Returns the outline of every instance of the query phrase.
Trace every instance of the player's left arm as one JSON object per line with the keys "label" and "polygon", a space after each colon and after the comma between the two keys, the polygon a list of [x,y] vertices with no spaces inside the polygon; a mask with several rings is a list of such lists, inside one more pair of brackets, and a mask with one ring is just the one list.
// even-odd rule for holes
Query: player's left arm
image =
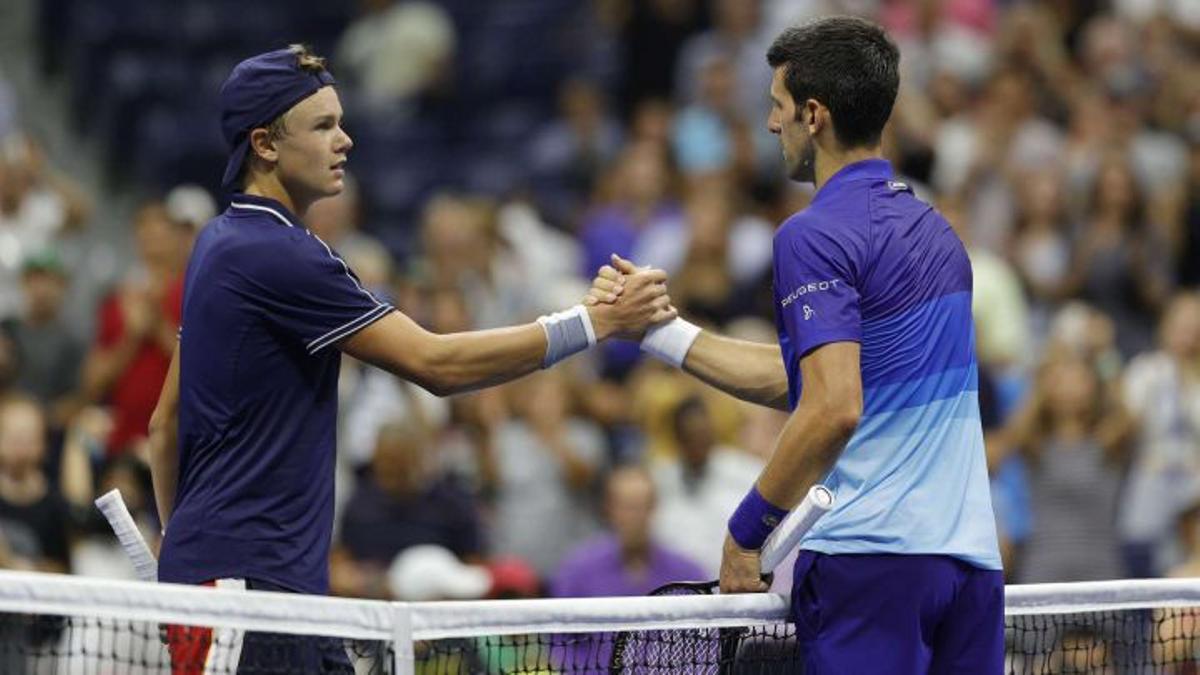
{"label": "player's left arm", "polygon": [[800,369],[804,385],[799,403],[782,430],[770,460],[756,483],[759,492],[770,502],[790,510],[802,500],[810,488],[829,472],[857,427],[863,408],[859,342],[844,341],[831,343],[817,348],[800,360]]}
{"label": "player's left arm", "polygon": [[[817,347],[800,360],[800,370],[804,385],[798,405],[789,418],[776,442],[771,458],[755,485],[758,494],[768,503],[786,511],[798,505],[811,487],[830,471],[856,429],[863,410],[859,342],[839,341]],[[758,549],[746,550],[727,534],[721,572],[721,592],[751,592],[767,590],[761,575]]]}
{"label": "player's left arm", "polygon": [[180,345],[177,344],[158,402],[150,421],[148,439],[149,459],[153,488],[161,526],[165,529],[173,507],[177,486],[179,457],[177,440],[179,396],[179,363]]}

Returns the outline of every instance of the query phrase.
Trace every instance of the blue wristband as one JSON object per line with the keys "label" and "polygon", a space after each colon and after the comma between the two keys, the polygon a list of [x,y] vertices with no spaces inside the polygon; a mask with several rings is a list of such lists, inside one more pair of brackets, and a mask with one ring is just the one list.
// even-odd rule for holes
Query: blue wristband
{"label": "blue wristband", "polygon": [[761,548],[768,537],[782,521],[788,512],[768,502],[754,486],[742,501],[729,520],[728,525],[730,535],[741,548],[749,550],[757,550]]}

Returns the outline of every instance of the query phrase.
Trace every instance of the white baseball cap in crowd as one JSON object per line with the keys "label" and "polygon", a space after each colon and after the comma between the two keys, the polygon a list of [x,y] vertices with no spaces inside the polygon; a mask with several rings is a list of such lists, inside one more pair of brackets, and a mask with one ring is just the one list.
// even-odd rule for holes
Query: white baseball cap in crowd
{"label": "white baseball cap in crowd", "polygon": [[406,548],[394,558],[388,573],[388,585],[395,599],[405,601],[457,600],[478,599],[485,597],[492,585],[491,574],[484,568],[463,563],[450,551],[443,547],[435,545],[420,545]]}

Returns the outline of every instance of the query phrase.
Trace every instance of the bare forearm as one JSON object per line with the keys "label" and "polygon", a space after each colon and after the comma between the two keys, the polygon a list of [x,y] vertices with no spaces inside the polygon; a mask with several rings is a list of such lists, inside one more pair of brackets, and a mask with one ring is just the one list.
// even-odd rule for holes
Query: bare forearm
{"label": "bare forearm", "polygon": [[758,490],[763,497],[773,504],[788,509],[794,508],[803,499],[810,487],[820,481],[832,468],[852,435],[858,419],[817,405],[806,406],[803,401],[784,426],[770,460],[757,481]]}
{"label": "bare forearm", "polygon": [[739,399],[782,410],[788,410],[788,384],[779,346],[734,339],[703,330],[697,338],[688,352],[683,368],[699,379]]}
{"label": "bare forearm", "polygon": [[173,420],[161,427],[152,428],[149,438],[149,460],[155,499],[161,525],[165,528],[171,515],[176,494],[178,474],[177,423]]}
{"label": "bare forearm", "polygon": [[178,448],[178,419],[180,352],[176,347],[156,408],[150,420],[148,432],[148,452],[153,488],[161,526],[165,529],[171,516],[177,488],[179,455]]}
{"label": "bare forearm", "polygon": [[413,373],[417,383],[439,395],[449,395],[496,385],[526,375],[540,368],[546,353],[546,339],[544,330],[536,322],[520,326],[440,335],[434,336],[431,353],[425,361],[422,373]]}

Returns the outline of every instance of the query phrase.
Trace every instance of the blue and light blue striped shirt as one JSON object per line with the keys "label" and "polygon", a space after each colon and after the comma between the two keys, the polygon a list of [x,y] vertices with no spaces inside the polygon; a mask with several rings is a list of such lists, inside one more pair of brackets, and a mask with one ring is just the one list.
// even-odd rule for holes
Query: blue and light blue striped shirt
{"label": "blue and light blue striped shirt", "polygon": [[1001,569],[990,497],[978,403],[977,369],[971,308],[972,276],[966,250],[947,222],[932,207],[916,198],[906,184],[893,179],[890,165],[882,159],[870,159],[846,166],[821,187],[810,206],[787,220],[776,234],[774,245],[776,318],[793,409],[801,396],[800,358],[823,344],[840,341],[860,342],[864,408],[860,424],[824,483],[836,493],[837,505],[802,541],[801,548],[832,554],[856,553],[944,554],[986,569]]}

